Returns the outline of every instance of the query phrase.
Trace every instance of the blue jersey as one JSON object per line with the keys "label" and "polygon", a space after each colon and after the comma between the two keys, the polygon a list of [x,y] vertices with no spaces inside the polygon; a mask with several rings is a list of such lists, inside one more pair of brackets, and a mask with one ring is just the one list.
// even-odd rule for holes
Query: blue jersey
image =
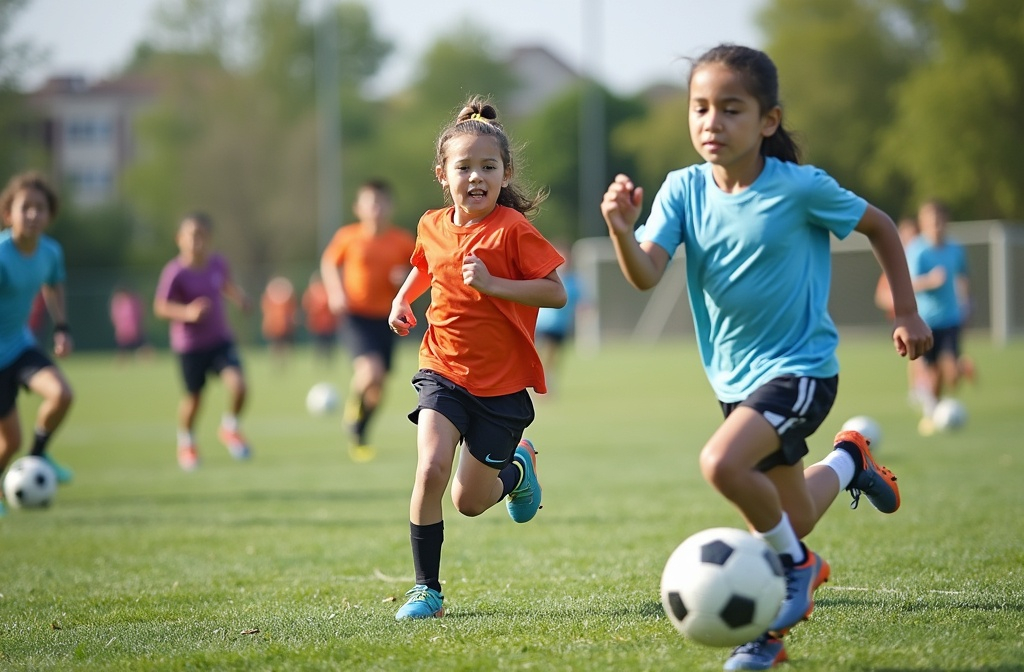
{"label": "blue jersey", "polygon": [[0,368],[6,367],[28,348],[35,346],[35,340],[28,325],[28,320],[34,300],[43,285],[55,286],[64,282],[66,276],[62,249],[56,241],[46,236],[41,236],[37,248],[32,254],[24,255],[15,245],[9,229],[0,233]]}
{"label": "blue jersey", "polygon": [[636,233],[637,240],[655,242],[672,256],[680,244],[685,249],[688,293],[704,370],[719,401],[740,402],[765,383],[782,375],[830,377],[838,374],[838,333],[827,309],[831,276],[830,234],[844,239],[855,227],[868,207],[865,200],[838,185],[834,179],[818,168],[767,158],[763,170],[750,187],[738,193],[725,193],[715,184],[709,163],[670,172],[656,196],[649,219]]}
{"label": "blue jersey", "polygon": [[966,256],[962,244],[947,238],[942,245],[934,245],[923,236],[918,236],[907,246],[907,259],[911,276],[915,278],[926,274],[938,267],[944,267],[946,272],[945,280],[941,286],[929,290],[915,292],[919,313],[924,321],[933,329],[939,329],[960,326],[963,316],[956,287],[956,278],[966,276],[967,272]]}

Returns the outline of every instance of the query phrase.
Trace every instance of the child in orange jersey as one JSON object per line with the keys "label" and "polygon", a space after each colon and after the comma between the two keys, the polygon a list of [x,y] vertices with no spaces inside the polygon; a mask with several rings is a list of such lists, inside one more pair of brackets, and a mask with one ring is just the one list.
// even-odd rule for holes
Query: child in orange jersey
{"label": "child in orange jersey", "polygon": [[344,421],[350,434],[350,455],[354,461],[366,461],[373,458],[374,452],[368,441],[369,422],[382,399],[386,376],[391,369],[394,340],[388,321],[393,295],[409,269],[409,260],[416,240],[411,233],[391,223],[393,205],[390,186],[382,180],[371,180],[362,185],[357,194],[354,210],[359,222],[339,228],[322,255],[320,271],[331,310],[342,322],[342,335],[353,360],[353,374],[345,407]]}
{"label": "child in orange jersey", "polygon": [[321,359],[329,361],[333,358],[338,322],[338,318],[331,312],[327,292],[318,270],[311,275],[309,283],[302,297],[302,308],[305,315],[305,326],[313,341],[314,352]]}
{"label": "child in orange jersey", "polygon": [[293,285],[285,276],[274,276],[269,281],[261,297],[261,307],[262,317],[261,330],[278,365],[283,366],[287,360],[287,356],[293,342],[296,323],[296,315],[298,306]]}
{"label": "child in orange jersey", "polygon": [[532,520],[542,502],[533,445],[521,437],[535,416],[528,388],[545,392],[544,372],[533,339],[539,307],[563,307],[567,296],[556,270],[565,260],[525,217],[535,211],[545,195],[527,196],[513,183],[514,167],[509,141],[493,106],[474,96],[437,140],[435,176],[454,206],[426,212],[419,222],[412,270],[394,300],[389,320],[396,333],[405,336],[417,323],[410,304],[430,288],[431,303],[426,313],[428,326],[419,351],[420,370],[412,379],[420,397],[410,419],[417,424],[418,462],[410,506],[410,535],[417,583],[395,617],[400,620],[442,616],[444,612],[439,573],[443,532],[442,500],[451,476],[456,449],[462,444],[451,497],[458,512],[475,517],[507,497],[508,513],[516,523]]}

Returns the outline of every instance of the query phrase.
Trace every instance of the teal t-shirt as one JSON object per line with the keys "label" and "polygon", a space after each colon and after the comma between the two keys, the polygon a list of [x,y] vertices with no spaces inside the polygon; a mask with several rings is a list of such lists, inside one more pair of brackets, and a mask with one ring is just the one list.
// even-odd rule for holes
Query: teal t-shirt
{"label": "teal t-shirt", "polygon": [[916,277],[925,275],[939,266],[945,267],[945,280],[941,286],[930,290],[915,292],[919,313],[924,321],[933,329],[951,328],[960,325],[964,319],[956,287],[956,278],[967,276],[966,254],[962,245],[955,241],[947,238],[942,245],[934,245],[923,236],[917,236],[907,248],[907,258],[911,276]]}
{"label": "teal t-shirt", "polygon": [[23,254],[15,245],[9,229],[0,233],[0,368],[6,367],[28,348],[36,344],[28,323],[33,301],[43,285],[55,286],[64,282],[66,277],[62,248],[54,239],[42,235],[36,250],[28,255]]}
{"label": "teal t-shirt", "polygon": [[635,232],[638,241],[652,241],[673,255],[681,244],[685,252],[688,295],[704,369],[717,398],[724,402],[739,402],[768,381],[783,375],[830,377],[838,374],[838,333],[827,309],[831,277],[830,234],[844,239],[856,226],[867,208],[866,200],[843,188],[823,170],[768,158],[762,172],[748,189],[736,194],[724,193],[714,182],[710,164],[695,165],[669,173],[656,196],[647,222]]}

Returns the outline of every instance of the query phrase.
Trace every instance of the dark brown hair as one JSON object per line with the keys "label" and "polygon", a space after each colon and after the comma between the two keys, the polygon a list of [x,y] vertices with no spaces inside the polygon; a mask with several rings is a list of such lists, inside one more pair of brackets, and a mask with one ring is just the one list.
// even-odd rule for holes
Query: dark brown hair
{"label": "dark brown hair", "polygon": [[[740,75],[743,80],[746,89],[758,102],[759,110],[762,115],[777,106],[781,107],[779,100],[779,81],[776,66],[768,55],[761,51],[733,44],[722,44],[709,50],[693,61],[689,79],[691,83],[695,72],[704,65],[720,64]],[[800,163],[800,149],[791,135],[784,127],[780,116],[780,123],[774,134],[763,139],[760,150],[760,155],[775,157],[785,162]]]}
{"label": "dark brown hair", "polygon": [[[547,197],[547,191],[541,190],[531,197],[525,194],[523,188],[514,182],[515,167],[512,155],[512,147],[508,136],[498,119],[497,109],[485,99],[479,96],[472,96],[458,112],[454,121],[441,132],[436,143],[435,165],[444,169],[447,158],[447,146],[450,140],[457,136],[467,134],[494,137],[498,143],[502,160],[509,179],[507,185],[500,190],[496,204],[512,208],[527,216],[535,213],[541,204]],[[450,191],[445,187],[445,199],[451,199]]]}
{"label": "dark brown hair", "polygon": [[5,216],[10,213],[14,199],[18,192],[28,189],[36,190],[43,194],[47,202],[51,218],[55,217],[59,208],[59,198],[48,180],[40,171],[28,171],[16,175],[10,178],[0,195],[0,210]]}

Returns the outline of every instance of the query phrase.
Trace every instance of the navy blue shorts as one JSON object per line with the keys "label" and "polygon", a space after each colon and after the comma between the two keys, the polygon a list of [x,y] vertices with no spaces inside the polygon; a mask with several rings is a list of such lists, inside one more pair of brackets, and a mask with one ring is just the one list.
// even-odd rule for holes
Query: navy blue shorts
{"label": "navy blue shorts", "polygon": [[960,339],[961,329],[958,325],[953,327],[937,328],[932,330],[933,336],[933,347],[923,355],[924,360],[930,365],[936,364],[940,356],[944,353],[950,354],[955,358],[959,358],[960,354]]}
{"label": "navy blue shorts", "polygon": [[219,375],[225,368],[233,368],[242,369],[241,361],[236,347],[233,342],[228,341],[207,349],[179,354],[182,375],[186,390],[193,395],[199,392],[204,388],[208,372],[212,372]]}
{"label": "navy blue shorts", "polygon": [[52,360],[40,350],[34,347],[30,347],[24,351],[12,362],[0,370],[0,418],[4,418],[14,409],[19,387],[27,389],[29,380],[41,370],[54,365]]}
{"label": "navy blue shorts", "polygon": [[411,381],[418,394],[418,406],[408,417],[412,422],[417,423],[420,409],[429,409],[437,411],[453,423],[460,432],[461,440],[475,458],[488,466],[498,469],[509,464],[526,428],[533,422],[535,415],[531,397],[526,389],[511,394],[492,397],[474,396],[465,389],[433,371],[420,369]]}
{"label": "navy blue shorts", "polygon": [[395,334],[391,331],[390,324],[387,318],[371,318],[350,314],[343,321],[342,332],[345,345],[352,358],[376,353],[382,360],[386,371],[390,371],[391,367],[395,340]]}
{"label": "navy blue shorts", "polygon": [[757,465],[758,470],[764,472],[776,466],[797,464],[809,451],[806,439],[814,433],[826,418],[834,403],[838,388],[838,376],[827,378],[802,377],[787,375],[772,380],[758,388],[744,401],[732,403],[720,402],[724,414],[727,418],[736,408],[742,406],[754,409],[773,425],[780,439],[781,445],[778,450],[762,459]]}

